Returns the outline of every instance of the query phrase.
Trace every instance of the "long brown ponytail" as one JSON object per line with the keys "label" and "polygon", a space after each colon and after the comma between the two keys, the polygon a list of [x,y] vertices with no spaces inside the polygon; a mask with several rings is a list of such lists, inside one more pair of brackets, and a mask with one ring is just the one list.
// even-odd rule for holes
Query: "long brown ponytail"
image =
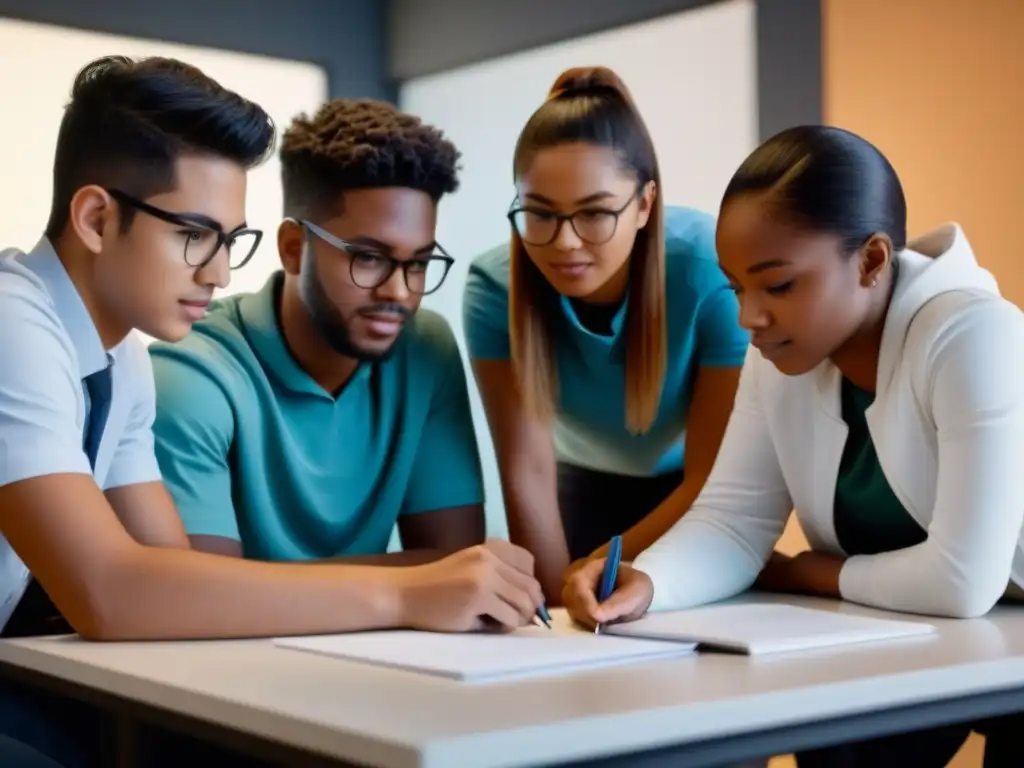
{"label": "long brown ponytail", "polygon": [[[544,104],[530,117],[518,140],[513,161],[517,179],[539,149],[580,141],[613,149],[637,175],[640,186],[654,181],[656,196],[647,224],[638,234],[629,264],[629,297],[626,318],[625,424],[635,434],[646,432],[657,417],[667,362],[667,321],[665,287],[664,217],[658,164],[650,136],[627,88],[613,71],[603,67],[569,69],[557,78]],[[522,241],[512,228],[509,316],[512,359],[520,392],[528,415],[546,421],[552,420],[558,395],[557,370],[550,331],[557,309],[556,298],[546,280],[526,254]]]}

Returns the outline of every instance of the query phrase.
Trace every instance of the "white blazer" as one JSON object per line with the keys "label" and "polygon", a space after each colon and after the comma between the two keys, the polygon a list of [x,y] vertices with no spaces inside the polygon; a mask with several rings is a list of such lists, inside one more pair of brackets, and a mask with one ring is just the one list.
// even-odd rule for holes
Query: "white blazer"
{"label": "white blazer", "polygon": [[[923,543],[897,551],[849,557],[841,570],[840,589],[843,599],[885,609],[941,616],[972,617],[987,613],[1012,582],[1024,585],[1024,547],[1020,536],[1024,511],[1024,313],[1000,296],[994,278],[978,265],[960,227],[950,223],[912,242],[900,255],[896,286],[883,330],[875,400],[867,412],[867,424],[883,470],[897,498],[928,534]],[[727,598],[751,586],[779,538],[793,508],[813,550],[845,556],[838,542],[833,517],[835,487],[847,433],[840,406],[841,372],[828,360],[806,375],[786,377],[751,347],[744,366],[734,408],[716,463],[703,491],[689,512],[633,564],[650,575],[656,587],[652,610],[679,609]]]}

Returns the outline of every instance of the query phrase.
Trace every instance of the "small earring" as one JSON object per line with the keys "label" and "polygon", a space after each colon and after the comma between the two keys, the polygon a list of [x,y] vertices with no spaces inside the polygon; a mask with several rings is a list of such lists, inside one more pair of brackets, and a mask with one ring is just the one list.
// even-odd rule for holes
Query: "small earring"
{"label": "small earring", "polygon": [[873,278],[870,285],[872,286],[870,287],[876,287],[877,285],[877,277],[875,278]]}

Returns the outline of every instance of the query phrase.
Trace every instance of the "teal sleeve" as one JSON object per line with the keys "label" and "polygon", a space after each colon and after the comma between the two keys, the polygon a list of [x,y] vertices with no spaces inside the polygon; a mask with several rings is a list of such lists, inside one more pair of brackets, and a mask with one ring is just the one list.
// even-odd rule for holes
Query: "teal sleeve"
{"label": "teal sleeve", "polygon": [[716,367],[739,367],[743,365],[749,343],[749,334],[739,323],[739,302],[727,279],[718,265],[718,258],[715,246],[715,221],[709,217],[692,244],[703,267],[699,283],[701,296],[696,319],[697,359],[699,366]]}
{"label": "teal sleeve", "polygon": [[739,305],[736,295],[727,285],[723,285],[706,294],[699,310],[697,321],[697,359],[700,366],[715,367],[742,367],[749,343],[749,335],[739,324]]}
{"label": "teal sleeve", "polygon": [[463,301],[463,325],[469,356],[472,360],[483,359],[503,360],[510,358],[510,342],[508,308],[508,289],[475,265],[471,265],[464,290]]}
{"label": "teal sleeve", "polygon": [[407,515],[447,508],[480,504],[484,501],[482,473],[476,436],[470,405],[465,371],[455,337],[447,323],[438,318],[436,329],[432,329],[436,371],[430,405],[411,470],[401,514]]}
{"label": "teal sleeve", "polygon": [[191,535],[213,535],[241,541],[232,499],[229,456],[234,434],[233,412],[224,389],[186,353],[178,350],[151,350],[157,397],[156,415],[154,426],[156,454],[164,482],[175,502],[187,533]]}

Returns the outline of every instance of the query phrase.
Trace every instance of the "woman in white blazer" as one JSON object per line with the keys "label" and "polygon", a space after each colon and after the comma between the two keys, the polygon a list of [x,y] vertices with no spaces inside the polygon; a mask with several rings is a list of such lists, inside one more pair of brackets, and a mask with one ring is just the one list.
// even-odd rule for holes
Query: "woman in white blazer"
{"label": "woman in white blazer", "polygon": [[[947,617],[977,617],[1024,584],[1024,549],[1020,540],[1024,507],[1024,315],[1000,295],[994,278],[978,265],[962,229],[951,223],[907,243],[905,201],[900,181],[885,156],[862,138],[833,127],[813,126],[786,130],[756,149],[735,174],[724,195],[716,235],[720,265],[740,299],[740,323],[753,335],[729,424],[711,476],[688,514],[620,573],[616,593],[600,606],[593,597],[603,560],[591,563],[567,581],[564,598],[571,615],[585,623],[632,620],[649,610],[681,609],[731,597],[758,582],[767,589],[835,597],[884,609]],[[918,742],[910,755],[893,746],[901,737],[864,746],[854,765],[929,764]],[[793,509],[812,548],[790,559],[772,551]],[[837,754],[827,750],[801,759],[801,765],[836,765]],[[1018,739],[1013,757],[1013,765],[1024,765],[1024,740]],[[940,746],[931,735],[935,765],[943,765]],[[960,745],[954,730],[945,730],[952,752]],[[986,765],[998,758],[993,732]]]}

